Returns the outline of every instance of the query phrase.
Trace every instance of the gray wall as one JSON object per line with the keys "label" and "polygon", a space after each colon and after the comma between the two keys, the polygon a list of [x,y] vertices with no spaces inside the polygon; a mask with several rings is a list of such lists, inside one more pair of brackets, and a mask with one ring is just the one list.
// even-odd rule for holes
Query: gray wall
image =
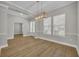
{"label": "gray wall", "polygon": [[29,27],[28,21],[21,17],[13,15],[8,15],[8,37],[9,39],[14,38],[14,24],[17,23],[22,23],[22,27],[23,35],[28,35]]}
{"label": "gray wall", "polygon": [[[20,14],[20,13],[13,12],[13,13],[12,12],[9,12],[9,9],[7,8],[7,6],[4,5],[0,6],[0,48],[7,46],[7,41],[8,39],[13,39],[14,38],[14,25],[15,23],[22,23],[23,25],[22,25],[23,35],[25,36],[25,35],[28,35],[27,33],[28,33],[29,30],[29,24],[28,24],[28,21],[25,19],[25,17],[22,17]],[[19,15],[18,14],[19,14]],[[20,16],[19,15],[20,15]]]}
{"label": "gray wall", "polygon": [[53,11],[51,15],[53,16],[59,14],[65,13],[66,14],[65,27],[66,38],[70,39],[66,41],[65,39],[64,41],[69,43],[76,44],[76,41],[77,37],[76,39],[77,35],[77,3],[73,3],[73,4],[66,6],[62,8],[58,9],[54,11]]}
{"label": "gray wall", "polygon": [[0,4],[0,48],[7,46],[7,40],[9,39],[13,39],[14,37],[14,23],[22,23],[23,24],[22,27],[24,37],[26,35],[28,35],[29,27],[28,21],[24,18],[26,17],[21,16],[20,13],[13,12],[9,12],[9,10],[7,6],[3,5],[1,6]]}
{"label": "gray wall", "polygon": [[22,23],[14,23],[14,34],[23,34],[22,27]]}
{"label": "gray wall", "polygon": [[79,1],[78,3],[78,7],[77,5],[78,9],[77,8],[78,14],[77,12],[78,17],[76,18],[78,18],[77,23],[78,21],[77,25],[78,23],[78,28],[77,29],[78,33],[76,34],[78,34],[77,41],[78,52],[79,54]]}
{"label": "gray wall", "polygon": [[6,45],[7,43],[7,10],[8,10],[7,6],[3,5],[0,5],[0,48],[2,45]]}
{"label": "gray wall", "polygon": [[[73,45],[76,45],[77,37],[77,2],[76,2],[72,4],[59,9],[57,9],[51,12],[50,16],[51,15],[52,18],[54,15],[56,15],[64,13],[66,14],[66,19],[65,23],[67,24],[65,24],[66,30],[65,28],[66,32],[65,30],[66,34],[66,37],[62,37],[50,35],[47,35],[43,34],[41,30],[43,30],[43,26],[42,23],[38,22],[36,24],[36,33],[34,34],[35,33],[31,33],[31,36],[33,34],[35,36],[49,38],[47,39],[51,40],[49,39],[54,40],[66,43]],[[52,21],[52,25],[50,26],[53,26],[53,23]],[[53,27],[52,28],[52,30],[50,31],[53,31]],[[53,20],[54,19],[52,19],[52,20]],[[52,32],[52,33],[53,33],[54,32]]]}

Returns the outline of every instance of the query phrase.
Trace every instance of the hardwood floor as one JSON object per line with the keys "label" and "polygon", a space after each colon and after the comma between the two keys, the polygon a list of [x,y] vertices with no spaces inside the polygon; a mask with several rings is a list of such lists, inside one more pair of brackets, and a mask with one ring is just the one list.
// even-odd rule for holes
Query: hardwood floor
{"label": "hardwood floor", "polygon": [[0,57],[1,55],[1,48],[0,50]]}
{"label": "hardwood floor", "polygon": [[32,36],[28,36],[24,37],[21,35],[15,35],[15,38],[13,39],[8,40],[8,47],[2,48],[1,51],[1,56],[4,57],[8,56],[11,57],[77,57],[77,55],[78,57],[77,52],[75,48],[63,45],[52,42],[46,41],[38,38],[36,39]]}

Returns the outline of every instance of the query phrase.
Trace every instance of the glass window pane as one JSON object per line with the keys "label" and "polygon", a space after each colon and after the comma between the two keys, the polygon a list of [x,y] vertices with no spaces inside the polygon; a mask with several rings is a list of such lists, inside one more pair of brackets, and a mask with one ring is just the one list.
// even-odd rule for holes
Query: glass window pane
{"label": "glass window pane", "polygon": [[65,36],[65,14],[61,14],[61,15],[54,16],[53,19],[53,33],[54,35]]}
{"label": "glass window pane", "polygon": [[51,34],[51,17],[47,17],[49,18],[44,18],[44,23],[43,21],[44,27],[44,32],[43,30],[44,34]]}
{"label": "glass window pane", "polygon": [[30,22],[30,32],[32,32],[32,22]]}
{"label": "glass window pane", "polygon": [[33,22],[33,32],[35,32],[35,22]]}
{"label": "glass window pane", "polygon": [[35,23],[36,22],[32,21],[30,23],[30,32],[35,32]]}

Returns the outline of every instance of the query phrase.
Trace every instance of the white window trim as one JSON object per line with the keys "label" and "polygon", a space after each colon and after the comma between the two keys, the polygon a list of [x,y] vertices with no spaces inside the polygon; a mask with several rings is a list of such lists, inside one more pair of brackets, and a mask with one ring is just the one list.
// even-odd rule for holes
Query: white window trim
{"label": "white window trim", "polygon": [[52,31],[54,36],[62,36],[60,35],[55,35],[54,33],[54,16],[65,15],[65,17],[64,24],[65,22],[64,27],[65,25],[64,29],[65,27],[64,32],[64,38],[66,35],[66,14],[64,13],[60,13],[62,14],[57,14],[53,16],[53,27],[52,25],[53,30],[53,31]]}

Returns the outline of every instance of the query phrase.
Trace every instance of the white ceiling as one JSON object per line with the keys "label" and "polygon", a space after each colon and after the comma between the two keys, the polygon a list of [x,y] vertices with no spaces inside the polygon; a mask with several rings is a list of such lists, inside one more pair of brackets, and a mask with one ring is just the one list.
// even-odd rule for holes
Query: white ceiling
{"label": "white ceiling", "polygon": [[[40,12],[41,14],[41,8],[43,13],[44,11],[48,13],[48,14],[52,12],[50,11],[52,11],[59,8],[63,7],[75,2],[76,1],[42,1],[38,2],[34,1],[0,1],[0,4],[4,4],[8,6],[10,10],[12,10],[16,11],[20,13],[26,14],[28,17],[29,18],[33,18],[34,16],[39,14]],[[50,15],[49,14],[49,16],[50,16]]]}
{"label": "white ceiling", "polygon": [[35,15],[41,12],[41,8],[42,10],[43,11],[50,12],[58,8],[60,8],[70,4],[74,2],[72,1],[43,1],[39,2],[33,1],[12,1],[11,3],[18,5],[18,6],[30,11],[33,15]]}

